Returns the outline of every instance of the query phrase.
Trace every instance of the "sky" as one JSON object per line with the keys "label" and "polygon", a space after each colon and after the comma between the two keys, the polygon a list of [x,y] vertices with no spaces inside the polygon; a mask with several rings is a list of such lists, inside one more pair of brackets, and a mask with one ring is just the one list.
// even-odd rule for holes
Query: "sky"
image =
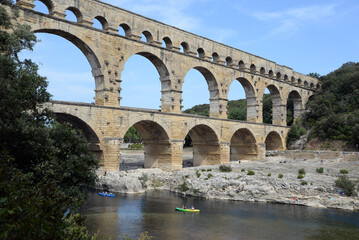
{"label": "sky", "polygon": [[[225,44],[292,68],[296,71],[305,74],[315,72],[324,75],[338,68],[344,63],[350,61],[359,62],[359,0],[353,0],[239,0],[135,0],[103,0],[108,3]],[[40,40],[32,52],[26,51],[22,53],[22,58],[30,58],[39,64],[39,71],[41,75],[46,76],[49,82],[48,90],[53,96],[53,100],[59,100],[81,102],[93,102],[95,83],[91,73],[90,65],[80,50],[68,41],[58,36],[42,33],[35,34]],[[121,76],[122,81],[121,106],[140,107],[146,108],[159,109],[161,94],[161,86],[158,73],[152,63],[142,56],[134,55],[126,63]],[[186,75],[183,87],[183,100],[184,110],[198,104],[209,103],[209,93],[205,78],[196,70],[192,69]],[[229,100],[245,98],[244,90],[236,80],[230,87]],[[46,11],[41,2],[35,0],[35,10],[42,12]],[[72,20],[76,19],[68,12],[67,19]],[[100,27],[95,21],[94,27]]]}

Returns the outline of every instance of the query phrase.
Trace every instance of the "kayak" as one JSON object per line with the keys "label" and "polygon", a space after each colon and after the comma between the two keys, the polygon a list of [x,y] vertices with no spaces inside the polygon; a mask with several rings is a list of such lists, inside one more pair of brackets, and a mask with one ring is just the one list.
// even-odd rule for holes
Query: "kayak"
{"label": "kayak", "polygon": [[198,209],[185,209],[177,207],[176,206],[175,211],[190,212],[200,212],[200,210]]}
{"label": "kayak", "polygon": [[99,192],[100,197],[101,196],[114,197],[115,197],[115,194],[103,193]]}

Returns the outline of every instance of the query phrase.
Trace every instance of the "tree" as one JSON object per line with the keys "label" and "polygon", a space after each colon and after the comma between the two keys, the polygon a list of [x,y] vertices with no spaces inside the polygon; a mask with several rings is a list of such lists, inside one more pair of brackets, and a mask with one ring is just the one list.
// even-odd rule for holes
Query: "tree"
{"label": "tree", "polygon": [[30,60],[20,60],[18,56],[20,51],[26,49],[31,50],[36,42],[36,38],[28,26],[11,24],[11,18],[16,18],[16,8],[11,1],[1,1],[0,8],[0,166],[0,235],[1,239],[91,239],[81,224],[81,217],[77,215],[75,211],[82,202],[84,195],[82,188],[85,184],[93,184],[96,180],[96,175],[94,171],[98,165],[98,160],[88,153],[86,141],[80,137],[79,133],[65,125],[60,124],[53,120],[52,115],[47,109],[39,110],[36,106],[50,100],[50,94],[46,91],[47,83],[46,78],[42,77],[37,73],[38,69],[37,65]]}

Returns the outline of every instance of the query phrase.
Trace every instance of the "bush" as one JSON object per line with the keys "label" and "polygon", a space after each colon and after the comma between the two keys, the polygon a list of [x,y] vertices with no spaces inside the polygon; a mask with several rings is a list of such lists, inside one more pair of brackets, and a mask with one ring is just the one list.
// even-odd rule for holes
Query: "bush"
{"label": "bush", "polygon": [[283,174],[278,174],[278,178],[283,178]]}
{"label": "bush", "polygon": [[336,181],[335,180],[335,185],[343,190],[343,191],[347,196],[351,196],[353,195],[355,191],[354,192],[355,186],[356,184],[352,181],[345,175],[340,175]]}
{"label": "bush", "polygon": [[344,174],[348,174],[348,170],[344,169],[343,169],[339,171],[341,172],[339,173]]}
{"label": "bush", "polygon": [[301,179],[305,177],[303,176],[305,175],[299,174],[297,178],[297,179]]}
{"label": "bush", "polygon": [[219,168],[220,172],[231,172],[232,170],[231,166],[224,165],[220,165]]}
{"label": "bush", "polygon": [[245,170],[246,169],[241,169],[241,172],[244,172]]}
{"label": "bush", "polygon": [[324,168],[322,167],[318,168],[316,170],[317,173],[323,173],[324,172]]}
{"label": "bush", "polygon": [[184,192],[185,192],[189,189],[186,182],[182,182],[184,183],[180,186],[180,189]]}
{"label": "bush", "polygon": [[207,176],[208,177],[203,180],[207,180],[213,176],[210,172]]}
{"label": "bush", "polygon": [[142,149],[143,148],[143,144],[138,143],[134,143],[134,144],[129,145],[129,148],[134,149]]}
{"label": "bush", "polygon": [[306,173],[304,168],[298,170],[298,174],[305,175]]}
{"label": "bush", "polygon": [[288,133],[287,140],[287,146],[289,146],[290,142],[296,140],[297,140],[303,135],[307,133],[306,129],[301,125],[302,123],[302,122],[299,118],[291,127]]}
{"label": "bush", "polygon": [[247,173],[247,175],[255,175],[255,172],[251,170],[250,169]]}
{"label": "bush", "polygon": [[309,184],[305,181],[302,181],[301,184],[302,185],[306,185]]}
{"label": "bush", "polygon": [[212,169],[207,169],[207,172],[212,171]]}
{"label": "bush", "polygon": [[201,175],[201,172],[200,174],[199,170],[196,171],[196,174],[198,179]]}
{"label": "bush", "polygon": [[271,172],[270,174],[269,172],[267,176],[270,177],[271,176]]}

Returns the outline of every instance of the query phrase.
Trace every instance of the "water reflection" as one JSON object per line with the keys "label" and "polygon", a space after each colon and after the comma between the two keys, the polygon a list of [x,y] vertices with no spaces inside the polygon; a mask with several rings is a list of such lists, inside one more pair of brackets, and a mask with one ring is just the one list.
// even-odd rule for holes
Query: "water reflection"
{"label": "water reflection", "polygon": [[[168,192],[155,191],[139,195],[118,195],[114,198],[99,197],[96,192],[89,192],[89,198],[81,210],[87,217],[85,223],[93,233],[100,229],[100,237],[106,236],[115,239],[122,239],[123,234],[128,234],[132,239],[137,239],[141,232],[147,231],[156,239],[295,239],[358,239],[359,233],[359,212],[312,208],[290,205],[239,202],[231,201],[210,200],[188,197],[184,198]],[[191,213],[175,212],[174,208],[183,204],[201,209],[200,213]]]}

